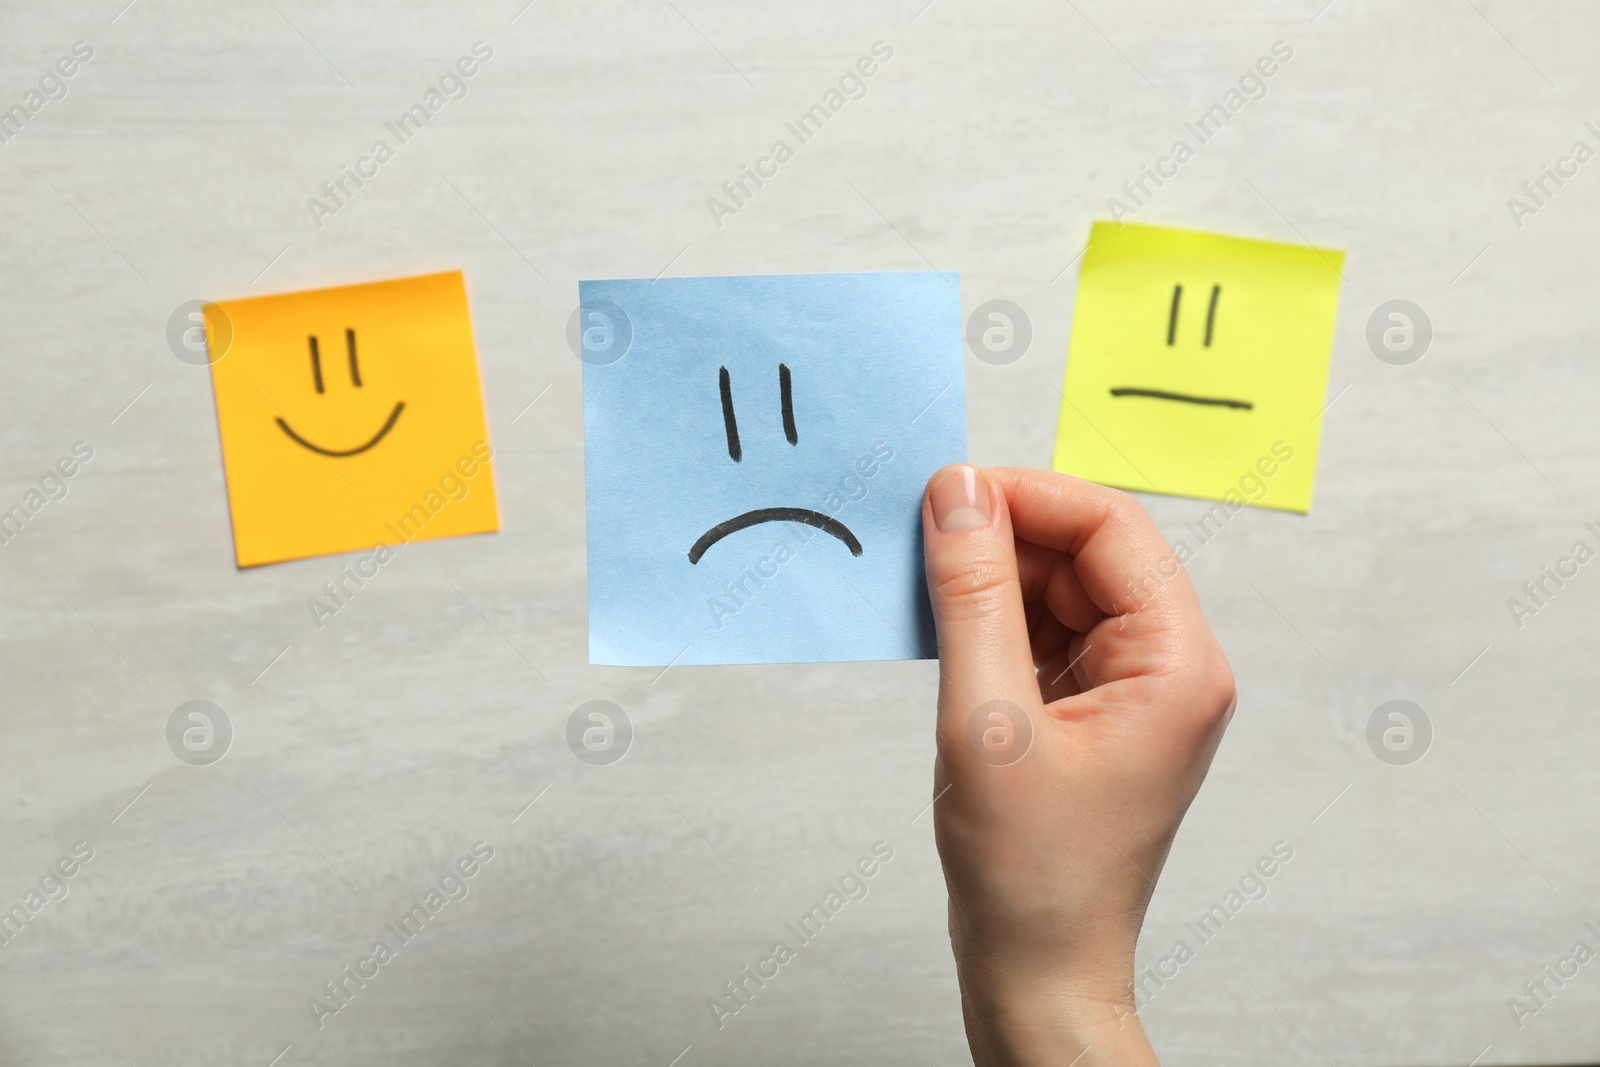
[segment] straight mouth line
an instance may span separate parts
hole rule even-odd
[[[1219,406],[1242,410],[1252,410],[1254,406],[1252,402],[1225,398],[1212,398],[1172,392],[1138,388],[1120,387],[1110,389],[1110,394],[1114,397],[1133,396],[1168,400],[1208,406]]]
[[[404,402],[398,402],[386,422],[368,442],[355,448],[346,450],[334,450],[322,448],[308,441],[295,432],[289,424],[280,416],[275,420],[282,430],[293,440],[309,450],[326,457],[346,457],[358,454],[372,448],[392,429],[405,407]]]
[[[812,526],[836,537],[848,547],[852,555],[859,557],[863,551],[860,542],[850,530],[839,520],[813,510],[788,507],[776,507],[752,510],[718,524],[701,536],[689,550],[688,557],[691,564],[697,564],[707,550],[719,540],[737,531],[766,522],[793,521]]]

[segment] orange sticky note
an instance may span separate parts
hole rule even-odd
[[[459,271],[396,280],[216,303],[204,310],[237,562],[240,567],[498,529],[498,514],[479,376],[463,277]]]

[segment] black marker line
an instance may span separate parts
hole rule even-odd
[[[791,373],[788,367],[780,362],[779,370],[782,416],[786,439],[792,445],[796,445],[798,438],[793,409]]]
[[[1210,406],[1220,406],[1243,410],[1253,410],[1253,402],[1219,398],[1210,398],[1156,390],[1121,387],[1108,390],[1113,397],[1123,397],[1127,396],[1153,398],[1184,402]]]
[[[358,368],[354,329],[347,328],[346,333],[350,372],[355,388],[363,387]]]
[[[1212,342],[1214,318],[1220,291],[1220,285],[1214,285],[1210,299],[1208,310],[1204,342],[1204,347],[1210,347]]]
[[[308,441],[295,432],[283,418],[279,417],[275,420],[282,430],[292,439],[304,447],[320,455],[337,458],[355,455],[372,448],[392,429],[405,407],[404,402],[397,402],[388,419],[379,431],[367,442],[359,447],[347,450],[332,450],[323,448]]]
[[[309,335],[309,344],[314,379],[315,391],[320,394],[325,393],[320,365],[320,357],[317,339],[314,335]]]
[[[1182,288],[1181,284],[1175,285],[1169,317],[1169,327],[1167,337],[1167,346],[1173,346],[1175,342],[1175,333]]]
[[[709,548],[721,539],[737,531],[766,522],[785,521],[800,522],[817,528],[836,537],[848,547],[852,555],[859,557],[862,553],[862,546],[853,533],[840,520],[813,510],[787,507],[776,507],[749,511],[712,527],[695,542],[687,554],[691,564],[696,564]]]
[[[727,369],[724,365],[719,372],[719,382],[722,410],[725,424],[728,452],[733,461],[740,462],[742,454],[733,406],[730,376]]]

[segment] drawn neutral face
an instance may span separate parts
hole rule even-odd
[[[699,537],[689,549],[688,557],[690,564],[697,564],[711,546],[733,533],[768,522],[796,522],[814,527],[840,540],[854,556],[860,556],[864,549],[855,534],[839,519],[814,509],[790,506],[753,508],[716,524]],[[721,366],[718,373],[718,384],[729,459],[741,464],[743,457],[732,390],[732,379],[727,366]],[[781,403],[781,415],[785,438],[790,446],[799,446],[799,436],[794,414],[792,373],[787,365],[780,363],[778,369]]]
[[[487,439],[464,285],[458,272],[356,286],[227,302],[207,308],[209,335],[219,335],[210,320],[225,314],[232,337],[228,350],[211,364],[238,559],[244,565],[336,551],[371,549],[374,544],[496,529],[497,519],[492,480],[483,470]],[[464,456],[474,473],[469,480],[455,465]]]
[[[1303,511],[1309,507],[1340,281],[1341,252],[1135,224],[1096,223],[1082,258],[1053,467],[1058,470],[1124,489],[1175,493]]]
[[[1255,405],[1251,401],[1232,398],[1171,391],[1166,389],[1134,386],[1113,386],[1108,391],[1112,397],[1128,397],[1226,408],[1242,411],[1251,411]],[[1179,326],[1185,287],[1179,282],[1173,286],[1166,326],[1166,346],[1170,349],[1179,349]],[[1211,350],[1216,332],[1219,299],[1222,291],[1221,284],[1212,284],[1205,308],[1204,329],[1201,347]]]
[[[343,449],[328,448],[306,440],[280,415],[275,420],[277,424],[292,441],[320,455],[332,457],[345,457],[362,453],[373,447],[393,429],[405,407],[404,401],[397,401],[387,418],[372,436],[363,443],[354,447]],[[308,335],[311,377],[316,394],[326,394],[320,346],[317,335]],[[350,387],[362,389],[355,330],[348,327],[345,331]]]

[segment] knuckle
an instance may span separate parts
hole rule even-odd
[[[961,566],[937,576],[930,587],[931,600],[947,615],[981,616],[995,613],[1005,608],[1010,579],[1006,569],[993,560],[969,560]]]
[[[1107,512],[1116,523],[1123,526],[1149,517],[1143,505],[1128,492],[1115,489],[1108,489],[1106,501]]]
[[[1220,720],[1230,714],[1237,700],[1237,689],[1235,677],[1226,659],[1218,648],[1203,664],[1199,680],[1199,691],[1205,707]]]

